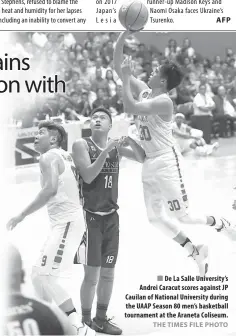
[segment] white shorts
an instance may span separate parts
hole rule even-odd
[[[188,215],[188,198],[182,174],[183,173],[182,164],[182,157],[177,149],[173,148],[172,151],[153,158],[146,159],[143,165],[142,177],[145,202],[148,216],[150,222],[155,222],[162,212],[166,210],[172,215],[178,218]]]
[[[42,275],[50,275],[64,277],[70,277],[73,265],[74,258],[83,236],[85,229],[85,225],[82,215],[79,220],[75,221],[69,222],[63,225],[61,224],[55,225],[52,229],[41,251],[40,256],[35,266],[39,268],[38,272]]]

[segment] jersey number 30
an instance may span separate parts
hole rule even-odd
[[[105,179],[105,188],[112,188],[112,176],[110,176],[106,175],[104,179]]]
[[[149,130],[147,126],[140,126],[139,128],[140,138],[141,140],[150,141],[151,141],[151,135]]]

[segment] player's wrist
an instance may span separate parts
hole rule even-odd
[[[22,222],[24,220],[27,215],[24,211],[22,212],[21,212],[19,216]]]
[[[106,156],[109,152],[109,148],[105,148],[101,153],[102,155]]]

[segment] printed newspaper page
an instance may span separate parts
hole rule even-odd
[[[232,0],[22,0],[0,0],[0,38],[0,96],[1,110],[0,127],[2,208],[1,243],[1,309],[0,318],[2,335],[70,335],[93,336],[97,334],[150,336],[155,335],[236,335],[236,274],[235,270],[236,250],[236,47],[236,13]]]

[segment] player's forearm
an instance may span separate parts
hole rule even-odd
[[[188,134],[180,132],[175,131],[173,132],[174,134],[175,135],[184,139],[188,139],[192,138],[190,134]]]
[[[131,148],[134,154],[136,161],[141,162],[139,163],[143,163],[145,160],[146,156],[145,152],[142,147],[135,142],[132,138],[128,137],[128,141],[129,145]]]
[[[87,167],[83,170],[80,169],[80,174],[85,183],[89,184],[94,181],[94,179],[98,176],[102,169],[107,157],[107,153],[108,154],[106,150],[103,150],[96,160],[96,161],[91,164],[91,165]]]
[[[135,110],[136,104],[136,103],[135,99],[134,99],[132,94],[130,84],[131,86],[131,78],[128,76],[124,76],[123,81],[123,98],[124,110],[128,113],[133,114],[137,114]]]
[[[114,63],[114,67],[116,72],[120,78],[121,80],[122,78],[121,65],[123,61],[124,56],[123,54],[123,50],[125,42],[126,36],[127,36],[127,32],[122,32],[124,33],[121,33],[116,43],[116,45],[114,51],[113,57]]]
[[[29,215],[37,211],[46,205],[51,197],[55,195],[56,191],[55,192],[51,189],[47,188],[45,188],[41,190],[33,202],[28,205],[28,207],[23,210],[22,213],[21,213],[24,218]]]

